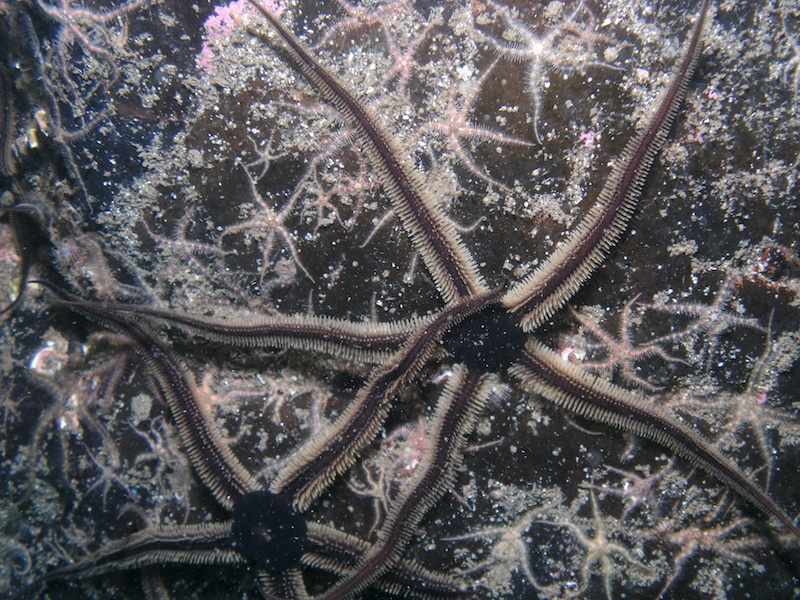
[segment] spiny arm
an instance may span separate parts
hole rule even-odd
[[[278,17],[256,0],[248,0],[268,22],[284,43],[291,66],[301,73],[318,91],[323,99],[335,106],[356,132],[380,178],[394,210],[430,272],[443,299],[448,303],[466,297],[483,293],[487,291],[474,259],[461,241],[457,228],[446,216],[437,202],[427,193],[420,174],[405,160],[403,150],[394,143],[370,110],[327,69],[318,62],[311,53],[282,23]],[[269,43],[267,36],[254,28],[247,28],[252,35]]]
[[[503,298],[503,303],[509,310],[518,314],[524,328],[529,331],[539,327],[570,299],[604,261],[625,230],[640,197],[643,186],[657,154],[663,146],[678,109],[686,94],[687,85],[693,75],[702,47],[701,41],[710,1],[705,0],[697,18],[682,56],[669,85],[642,129],[628,144],[614,166],[597,201],[577,226],[546,261],[530,275],[512,287]]]
[[[537,342],[530,341],[521,361],[508,371],[528,390],[540,395],[557,405],[588,419],[607,424],[651,440],[696,465],[727,486],[765,514],[772,517],[800,539],[800,530],[789,516],[763,491],[744,475],[736,465],[695,432],[640,396],[610,383],[564,360],[558,355]]]

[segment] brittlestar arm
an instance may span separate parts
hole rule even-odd
[[[183,370],[168,348],[137,323],[106,309],[103,304],[82,301],[52,287],[62,299],[54,302],[99,322],[113,330],[130,338],[134,350],[142,361],[145,371],[158,392],[165,400],[175,423],[191,464],[203,482],[221,506],[228,510],[233,510],[236,499],[258,488],[252,477],[231,451],[222,441],[217,428],[196,398],[193,389]]]
[[[298,314],[288,315],[275,315],[250,319],[221,319],[196,316],[170,310],[140,305],[109,303],[103,307],[116,312],[126,312],[159,320],[178,328],[188,334],[222,345],[244,348],[270,348],[291,349],[316,352],[353,362],[377,364],[383,363],[403,345],[412,334],[431,318],[413,318],[390,323],[357,322],[318,316]]]
[[[17,294],[16,298],[0,310],[0,316],[14,311],[23,300],[28,283],[31,270],[35,265],[43,275],[60,281],[60,277],[52,266],[53,258],[53,250],[47,230],[46,217],[38,205],[27,203],[21,203],[16,205],[0,209],[0,216],[7,218],[11,229],[14,243],[20,260],[17,281]]]
[[[75,564],[57,569],[47,574],[46,581],[90,578],[108,573],[142,568],[155,565],[178,564],[197,566],[245,566],[246,558],[236,550],[231,534],[231,520],[226,522],[143,529],[123,539],[113,542],[106,547]]]
[[[309,443],[297,453],[272,484],[272,491],[293,498],[294,506],[302,512],[340,475],[352,465],[366,446],[373,441],[380,429],[399,390],[413,380],[433,353],[439,340],[453,325],[497,300],[498,293],[489,293],[459,301],[449,306],[413,335],[404,347],[372,376],[345,411],[323,435]]]
[[[405,230],[423,259],[443,299],[447,302],[486,292],[486,286],[478,270],[476,262],[462,242],[455,226],[446,216],[437,202],[426,191],[420,174],[403,158],[406,153],[396,146],[367,106],[345,87],[333,73],[316,61],[309,50],[281,22],[278,16],[255,0],[248,0],[261,13],[281,39],[287,50],[286,56],[292,67],[302,74],[318,91],[324,100],[335,106],[357,133]],[[250,33],[269,44],[272,43],[266,35],[253,28],[247,28]]]
[[[307,591],[304,584],[301,571],[295,567],[277,575],[264,571],[260,571],[257,575],[256,582],[259,592],[264,600],[310,600],[310,596]]]
[[[390,509],[373,545],[345,579],[320,596],[320,600],[345,600],[364,590],[401,560],[402,555],[417,527],[427,513],[454,484],[457,471],[462,462],[467,435],[473,430],[479,416],[497,384],[494,376],[486,375],[481,377],[471,374],[463,366],[455,366],[451,377],[439,398],[430,433],[431,442],[430,447],[416,469],[414,477],[406,485]]]
[[[18,118],[12,87],[12,82],[4,71],[0,71],[0,176],[11,177],[18,173],[18,168],[14,151],[16,125]]]
[[[603,262],[626,228],[638,201],[646,178],[657,154],[663,145],[680,104],[685,96],[687,85],[693,74],[701,51],[701,39],[710,2],[705,0],[678,65],[669,85],[641,130],[628,144],[614,166],[597,201],[578,225],[547,260],[531,274],[512,287],[503,298],[503,304],[510,310],[518,314],[525,330],[534,330],[564,305]]]
[[[236,549],[236,541],[232,536],[232,521],[205,524],[150,528],[144,529],[115,542],[74,564],[51,571],[45,578],[46,582],[68,579],[86,579],[114,572],[166,565],[236,567],[247,567],[248,559]],[[329,527],[313,524],[309,550],[302,558],[303,565],[337,575],[346,574],[369,546],[367,542]],[[404,560],[399,562],[394,574],[387,574],[375,583],[376,588],[399,597],[444,599],[459,597],[458,583],[446,575],[426,570],[413,561]]]
[[[349,576],[371,547],[369,543],[355,536],[347,534],[330,527],[311,522],[308,529],[309,551],[303,558],[303,564],[345,577]],[[415,561],[403,559],[390,571],[386,572],[376,584],[380,589],[404,597],[435,598],[463,598],[464,592],[461,585],[457,579],[449,575],[427,569]]]
[[[185,376],[180,365],[165,346],[136,323],[107,309],[101,304],[82,301],[59,289],[47,286],[61,298],[53,304],[63,306],[97,321],[127,336],[144,364],[145,370],[158,394],[165,399],[191,463],[203,482],[221,506],[234,514],[229,534],[233,539],[234,546],[254,567],[279,573],[281,582],[288,581],[299,563],[305,540],[305,522],[282,497],[260,490],[258,484],[223,441],[213,421],[197,400],[192,386]],[[261,593],[266,600],[277,598],[267,587],[262,586]]]
[[[610,383],[564,360],[559,355],[532,340],[528,344],[522,360],[509,370],[510,374],[520,381],[524,388],[543,397],[557,405],[586,418],[613,426],[651,440],[700,467],[764,513],[774,518],[796,536],[800,537],[800,530],[793,521],[771,498],[744,475],[733,462],[724,457],[716,448],[687,427],[640,396]]]
[[[17,297],[6,306],[0,310],[0,315],[13,312],[20,303],[24,297],[27,285],[32,262],[31,253],[23,236],[18,233],[20,228],[18,223],[19,217],[11,210],[7,209],[2,212],[7,214],[13,232],[15,244],[18,246],[18,252],[20,260],[17,288]]]

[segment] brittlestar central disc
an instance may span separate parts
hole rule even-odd
[[[234,507],[232,534],[236,547],[254,566],[274,572],[282,572],[299,563],[307,537],[307,525],[302,516],[293,509],[291,505],[283,496],[266,491],[259,491],[246,494],[239,499]]]
[[[459,327],[444,337],[442,343],[453,359],[479,371],[497,373],[505,369],[513,363],[525,341],[525,334],[518,325],[516,318],[500,305],[491,305],[464,320]]]

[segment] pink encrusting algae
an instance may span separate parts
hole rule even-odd
[[[206,20],[204,24],[205,33],[202,47],[197,59],[197,64],[200,68],[208,73],[213,73],[216,68],[216,63],[213,45],[229,37],[239,26],[240,22],[254,13],[252,6],[247,0],[235,0],[227,4],[215,8],[213,13]],[[265,0],[262,4],[269,11],[279,16],[285,8],[281,3],[274,0]]]

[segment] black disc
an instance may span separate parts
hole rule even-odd
[[[307,537],[307,526],[305,520],[283,496],[266,491],[258,491],[243,495],[235,504],[233,514],[232,536],[237,549],[255,566],[274,572],[282,572],[299,563]]]
[[[524,347],[525,335],[519,326],[517,319],[501,305],[493,304],[467,318],[443,338],[442,344],[456,362],[462,363],[471,369],[478,371],[499,373],[511,365],[519,356],[520,350]]]

